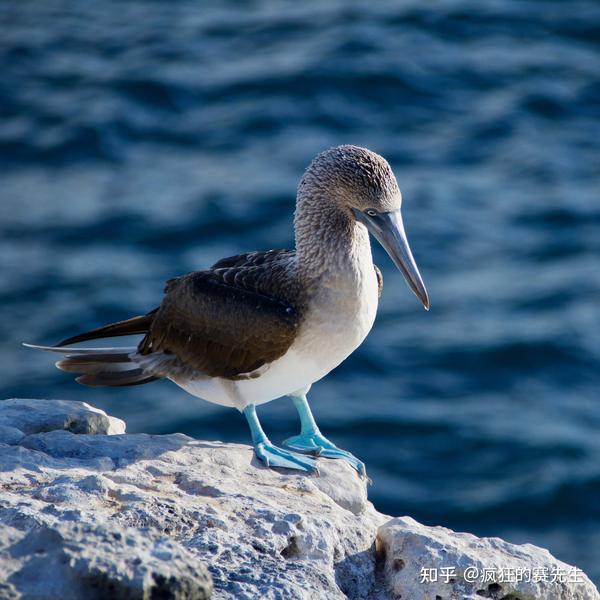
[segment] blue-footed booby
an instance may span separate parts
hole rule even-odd
[[[337,447],[321,433],[313,417],[306,397],[310,387],[342,362],[364,341],[373,324],[382,287],[381,273],[373,263],[368,231],[380,242],[426,309],[430,308],[428,296],[407,241],[401,216],[401,193],[391,168],[384,158],[364,148],[344,144],[320,153],[307,168],[298,187],[294,223],[296,249],[251,252],[219,260],[210,269],[193,272],[167,281],[162,305],[146,314],[115,323],[66,339],[55,346],[31,346],[65,355],[56,364],[59,369],[80,374],[75,381],[88,386],[130,386],[167,378],[196,397],[240,410],[248,420],[256,457],[267,466],[317,472],[315,456],[344,459],[364,476],[365,465],[352,454]],[[300,416],[300,433],[278,447],[271,442],[260,425],[255,407],[283,396],[290,396]],[[83,341],[138,334],[145,336],[136,347],[100,348],[80,348],[70,346]]]

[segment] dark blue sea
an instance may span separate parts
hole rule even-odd
[[[76,332],[148,311],[159,303],[166,278],[211,265],[217,258],[248,250],[292,246],[291,218],[298,179],[313,156],[329,146],[352,142],[383,154],[393,166],[403,192],[405,225],[431,299],[431,312],[425,313],[383,251],[374,250],[386,282],[377,321],[367,341],[341,366],[312,388],[312,406],[324,433],[366,461],[373,483],[369,495],[380,511],[479,534],[538,544],[600,581],[600,4],[594,1],[410,1],[203,2],[105,1],[1,2],[0,8],[0,397],[47,397],[84,400],[126,420],[129,432],[181,432],[201,438],[249,442],[245,420],[236,412],[197,400],[166,381],[127,389],[95,390],[78,386],[69,375],[55,369],[50,356],[20,348],[20,341],[51,343]],[[282,398],[259,410],[266,429],[275,441],[296,433],[297,421],[290,401]]]

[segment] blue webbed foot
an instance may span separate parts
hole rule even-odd
[[[278,447],[272,444],[264,432],[257,417],[256,410],[254,405],[248,405],[243,411],[251,430],[255,455],[265,466],[292,469],[318,474],[318,468],[315,460],[311,458]]]
[[[366,469],[364,463],[358,459],[351,453],[339,448],[317,431],[316,432],[301,434],[290,438],[282,442],[284,446],[298,452],[309,454],[320,457],[346,460],[361,476],[366,477]]]
[[[256,456],[265,466],[292,469],[314,473],[318,473],[318,468],[315,460],[306,456],[275,446],[267,439],[256,444],[254,448]]]

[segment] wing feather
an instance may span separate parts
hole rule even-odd
[[[282,356],[289,348],[295,337],[300,317],[298,288],[292,264],[294,252],[278,250],[266,252],[255,252],[227,258],[217,262],[210,270],[194,272],[168,281],[163,302],[154,316],[150,330],[138,348],[141,353],[163,352],[174,354],[183,365],[208,376],[235,379],[244,374],[250,373]]]

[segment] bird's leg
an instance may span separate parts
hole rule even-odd
[[[255,405],[251,404],[244,409],[243,413],[247,420],[250,428],[255,454],[260,461],[268,467],[276,467],[294,469],[309,472],[318,472],[318,468],[314,459],[296,453],[276,446],[271,443],[261,426],[256,413]]]
[[[301,424],[301,431],[299,435],[291,437],[283,442],[284,446],[296,451],[326,458],[330,458],[343,459],[359,472],[360,476],[365,476],[366,472],[365,465],[352,454],[339,448],[325,437],[320,431],[315,421],[309,406],[305,395],[290,395],[299,415]]]

